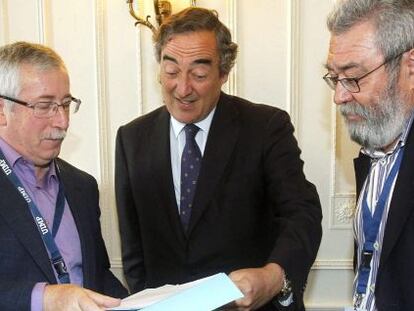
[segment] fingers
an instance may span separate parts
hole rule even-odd
[[[102,311],[108,308],[115,307],[120,304],[120,299],[109,297],[75,285],[69,284],[65,284],[63,285],[47,285],[44,292],[43,307],[43,311]]]
[[[78,311],[104,311],[105,309],[99,306],[91,299],[86,295],[85,295],[78,300],[78,309],[75,310]],[[72,309],[70,309],[65,309],[65,311],[68,311]]]
[[[103,295],[88,289],[84,289],[84,290],[90,299],[94,301],[97,305],[104,308],[108,308],[115,307],[120,305],[121,299],[117,298],[114,298],[109,296]]]
[[[230,278],[239,289],[243,293],[244,297],[237,300],[232,303],[226,310],[239,311],[249,311],[251,307],[254,302],[254,290],[252,282],[249,279],[247,274],[245,274],[249,272],[244,269],[243,270],[239,270],[232,272],[229,276]]]
[[[229,275],[230,278],[244,295],[244,297],[235,301],[234,304],[238,310],[254,310],[265,304],[273,298],[280,290],[282,286],[284,273],[282,268],[278,265],[272,263],[260,268],[256,268],[242,269],[234,271]]]

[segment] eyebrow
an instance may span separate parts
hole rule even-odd
[[[212,60],[211,59],[203,58],[199,58],[201,59],[197,59],[192,62],[193,66],[195,64],[203,64],[210,65],[212,64]],[[163,55],[162,60],[165,61],[171,61],[177,64],[178,64],[178,62],[174,57],[167,55]]]
[[[352,62],[345,65],[341,66],[338,68],[340,72],[343,72],[351,69],[358,68],[365,68],[365,67],[360,65],[360,64],[353,62]],[[329,64],[325,64],[324,67],[329,71],[333,71],[333,69]]]
[[[198,59],[194,61],[193,64],[203,64],[210,65],[212,64],[212,60],[210,59]]]
[[[164,61],[168,60],[166,61],[171,61],[178,64],[177,60],[174,58],[168,55],[163,55],[162,60]]]
[[[56,96],[50,95],[42,95],[33,100],[36,101],[42,101],[44,100],[49,101],[53,101],[55,97]],[[62,97],[62,99],[66,99],[74,97],[69,93]]]

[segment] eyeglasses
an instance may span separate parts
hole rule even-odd
[[[356,93],[360,92],[360,90],[359,81],[366,77],[380,68],[391,61],[399,57],[406,52],[403,52],[391,58],[382,63],[378,66],[376,67],[372,70],[357,78],[344,78],[340,79],[336,76],[329,76],[329,72],[323,76],[323,79],[332,90],[336,90],[337,85],[339,81],[343,87],[347,90],[352,93]]]
[[[59,107],[62,107],[65,113],[72,114],[76,113],[79,109],[81,102],[81,100],[73,97],[69,97],[65,99],[60,103],[51,101],[41,101],[34,103],[30,103],[13,98],[4,95],[0,95],[0,98],[2,98],[33,109],[34,116],[40,118],[49,118],[55,116],[57,112]]]

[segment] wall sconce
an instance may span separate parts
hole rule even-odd
[[[154,0],[154,10],[158,26],[162,24],[163,21],[172,14],[172,4],[168,1],[158,0]],[[137,15],[134,10],[133,5],[134,0],[126,0],[127,4],[129,4],[129,10],[130,14],[136,21],[135,26],[139,24],[144,25],[150,28],[154,32],[156,31],[156,27],[148,20],[152,17],[149,15],[147,15],[145,20]],[[191,6],[196,6],[196,0],[191,0]]]

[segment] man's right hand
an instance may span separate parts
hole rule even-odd
[[[121,300],[100,294],[90,290],[71,284],[64,284],[60,285],[46,285],[43,300],[43,311],[100,311],[105,310],[108,308],[119,306]]]

